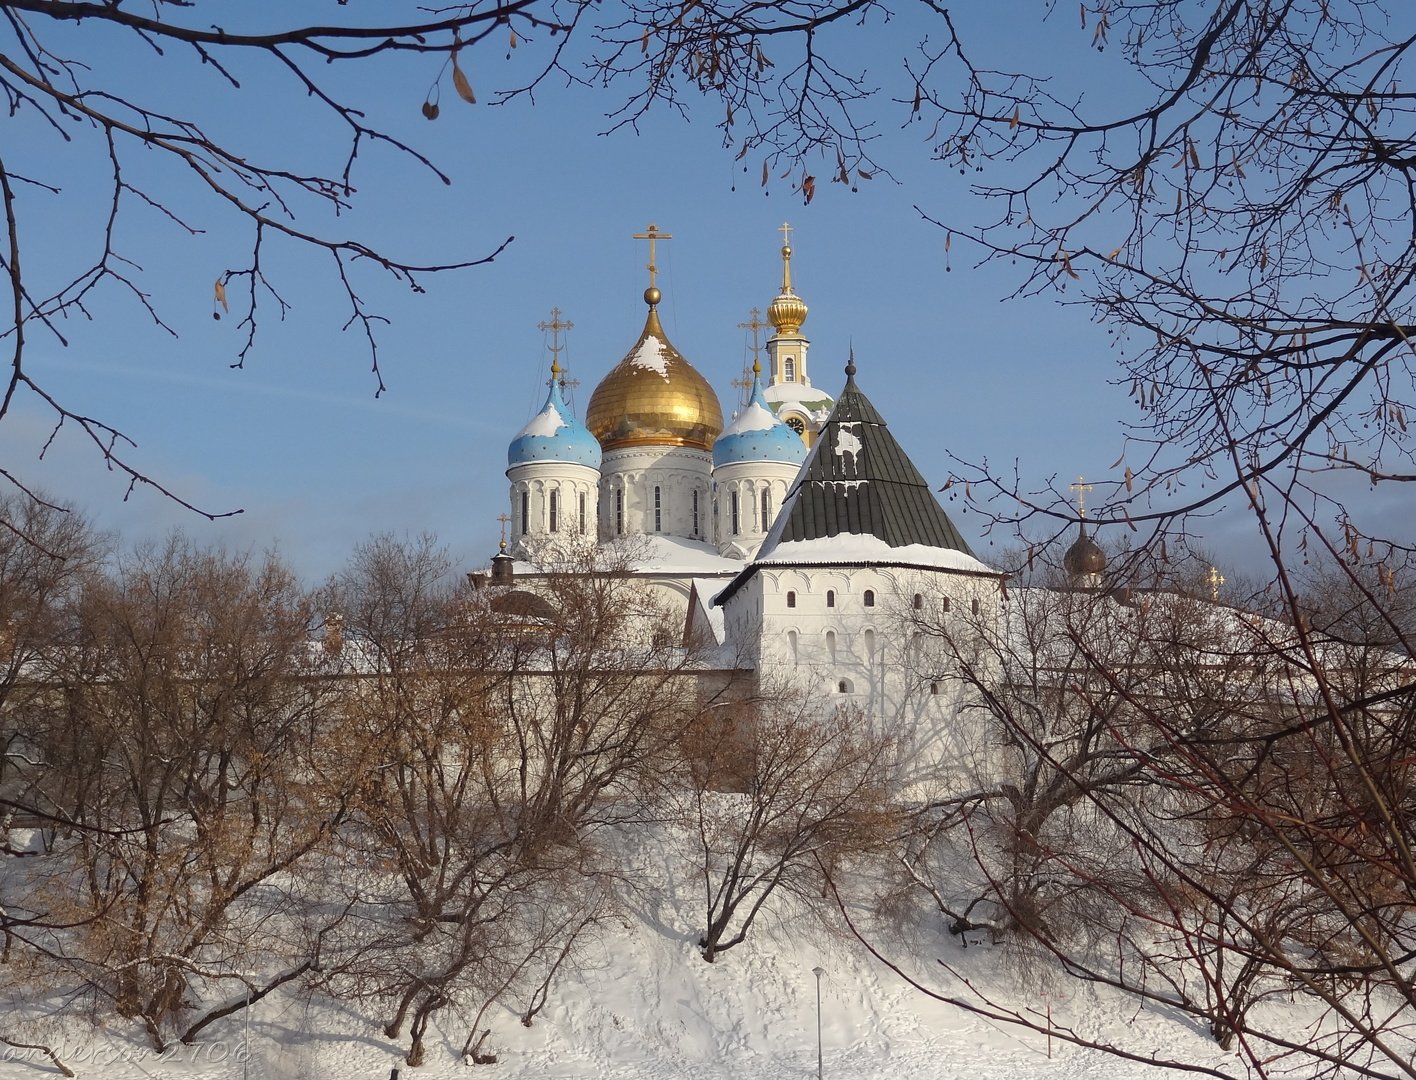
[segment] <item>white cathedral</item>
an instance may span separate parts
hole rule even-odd
[[[665,236],[651,224],[647,316],[637,342],[596,386],[582,424],[566,404],[559,365],[553,361],[548,399],[508,446],[511,540],[493,562],[490,583],[530,599],[549,552],[579,545],[628,546],[634,553],[633,573],[672,601],[685,636],[716,644],[725,667],[791,678],[816,696],[852,703],[872,718],[932,728],[956,706],[913,655],[907,613],[925,606],[987,616],[999,604],[1001,575],[976,558],[920,473],[857,384],[853,354],[837,399],[812,385],[804,326],[808,307],[792,288],[790,244],[782,246],[782,285],[768,309],[767,382],[756,360],[747,401],[726,425],[715,390],[669,341],[659,320],[653,242]]]

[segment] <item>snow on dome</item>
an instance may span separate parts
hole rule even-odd
[[[575,419],[563,398],[558,380],[553,381],[544,407],[527,423],[510,444],[508,450],[508,466],[514,466],[535,462],[559,462],[584,465],[598,470],[601,463],[601,446],[589,430]]]
[[[639,347],[630,357],[630,363],[635,366],[651,370],[668,380],[669,376],[668,367],[668,355],[661,340],[656,336],[648,335],[643,340]]]
[[[807,449],[800,436],[775,415],[764,400],[758,378],[754,376],[752,393],[748,403],[734,418],[713,445],[713,463],[715,467],[743,461],[777,462],[798,465],[805,460]]]

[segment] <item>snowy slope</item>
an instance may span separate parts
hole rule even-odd
[[[820,983],[824,1075],[835,1080],[1014,1080],[1174,1075],[1056,1041],[1050,1047],[1042,1034],[983,1018],[920,994],[877,960],[834,919],[822,919],[783,900],[743,944],[707,965],[694,949],[701,886],[671,841],[643,845],[622,911],[553,988],[550,1001],[529,1029],[505,1008],[483,1021],[494,1029],[484,1048],[498,1055],[497,1064],[467,1067],[457,1059],[471,1018],[448,1016],[423,1068],[402,1066],[403,1046],[380,1037],[378,1020],[298,992],[274,994],[250,1010],[215,1025],[206,1043],[158,1058],[126,1030],[94,1030],[77,1016],[35,1027],[81,1077],[285,1080],[385,1080],[397,1066],[403,1078],[483,1077],[510,1080],[682,1080],[779,1080],[816,1074],[816,965],[826,969]],[[912,930],[875,920],[864,910],[854,912],[873,944],[892,958],[909,960],[917,976],[944,992],[968,998],[968,986],[937,963],[940,958],[976,986],[1073,1027],[1081,1034],[1121,1042],[1133,1050],[1244,1075],[1237,1057],[1220,1052],[1197,1025],[1075,983],[1022,978],[999,970],[1003,950],[977,945],[965,949],[924,920]],[[59,1075],[40,1055],[10,1049],[0,1053],[0,1080]]]

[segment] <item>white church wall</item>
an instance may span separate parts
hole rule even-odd
[[[711,456],[704,451],[685,447],[646,446],[622,448],[606,452],[602,462],[600,537],[606,541],[622,535],[660,534],[707,541],[712,537],[711,498]]]

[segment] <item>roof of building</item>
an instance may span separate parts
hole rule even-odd
[[[508,467],[535,462],[561,462],[579,464],[599,469],[602,456],[600,444],[585,426],[576,419],[562,396],[558,366],[553,366],[550,391],[543,407],[514,438],[508,448]]]
[[[733,419],[713,445],[713,465],[719,466],[740,462],[777,462],[795,465],[801,464],[807,455],[807,449],[801,437],[775,415],[764,399],[759,374],[755,370],[749,402]]]
[[[883,418],[856,384],[854,356],[846,367],[847,383],[815,442],[755,560],[717,598],[720,604],[760,565],[790,562],[831,563],[898,563],[982,573],[994,572],[976,558],[925,480],[890,432]]]
[[[890,432],[884,420],[856,384],[854,360],[847,366],[847,382],[837,403],[819,433],[808,458],[759,554],[766,557],[779,544],[847,534],[874,536],[892,548],[917,545],[953,550],[972,556],[971,549],[935,497],[929,485]]]

